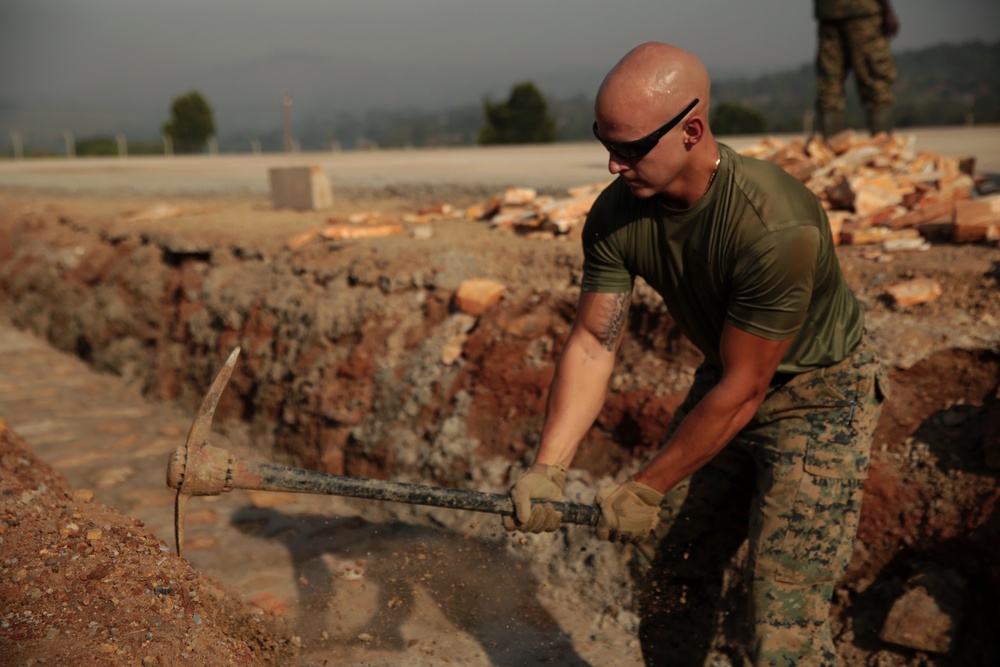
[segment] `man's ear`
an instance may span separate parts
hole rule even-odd
[[[688,148],[692,148],[704,138],[705,132],[705,124],[702,118],[697,116],[692,118],[685,124],[683,129],[684,135],[684,141]]]

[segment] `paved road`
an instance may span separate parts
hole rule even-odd
[[[606,154],[596,142],[512,147],[471,147],[431,150],[388,150],[369,152],[196,156],[67,159],[55,158],[0,162],[0,186],[17,186],[75,192],[100,193],[129,192],[160,195],[243,194],[259,195],[268,193],[267,170],[272,167],[311,164],[320,165],[330,177],[336,195],[336,187],[381,187],[393,185],[452,185],[495,188],[517,185],[545,188],[563,188],[608,180]],[[978,171],[1000,176],[1000,126],[907,129],[916,138],[916,148],[958,157],[976,156]],[[723,137],[722,141],[739,148],[757,141],[759,137]],[[786,140],[793,135],[779,135]]]

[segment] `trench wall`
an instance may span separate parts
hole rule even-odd
[[[103,231],[59,215],[40,214],[6,222],[8,231],[0,245],[0,299],[5,317],[16,326],[34,332],[59,349],[79,355],[100,370],[125,376],[153,399],[176,401],[193,416],[202,396],[230,351],[239,345],[241,356],[216,413],[217,425],[240,430],[265,453],[313,469],[371,477],[419,477],[452,484],[474,477],[476,456],[520,459],[535,447],[555,357],[569,330],[575,305],[578,260],[555,257],[533,258],[552,267],[550,275],[522,291],[509,290],[503,301],[477,318],[455,311],[450,300],[459,282],[484,270],[485,259],[472,251],[406,244],[382,252],[375,244],[332,241],[268,255],[233,244],[206,244],[168,235]],[[641,374],[662,371],[663,361],[641,362],[668,348],[683,347],[653,299],[638,299],[633,325],[641,335],[615,382],[621,394],[611,402],[583,450],[582,463],[598,474],[618,468],[630,449],[655,446],[679,399],[676,389],[685,385],[684,364],[668,373],[673,382],[644,388]],[[449,364],[444,350],[459,344],[461,357]]]

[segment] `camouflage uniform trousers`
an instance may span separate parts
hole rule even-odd
[[[712,461],[666,494],[661,509],[661,522],[651,539],[637,548],[633,559],[640,610],[640,640],[646,665],[702,665],[715,636],[726,566],[748,537],[749,610],[754,665],[802,667],[837,663],[827,619],[835,582],[844,573],[853,548],[873,437],[887,390],[882,364],[871,344],[863,341],[839,364],[775,381],[752,421]],[[687,398],[678,411],[668,435],[718,379],[718,374],[700,368]],[[736,620],[746,634],[745,618],[725,620],[724,629]]]
[[[820,21],[818,29],[818,47],[816,61],[817,89],[817,109],[821,111],[839,111],[845,108],[845,84],[849,71],[854,72],[862,107],[866,109],[887,108],[893,105],[893,86],[896,76],[896,66],[887,38],[882,31],[883,20],[881,14],[833,21]]]

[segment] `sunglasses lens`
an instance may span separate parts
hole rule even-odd
[[[598,133],[596,121],[593,127],[593,132],[595,136],[609,152],[626,159],[633,159],[641,157],[649,153],[652,148],[656,144],[656,140],[651,140],[644,138],[629,142],[617,142],[605,139]]]
[[[642,140],[637,140],[632,142],[614,144],[615,148],[614,152],[618,155],[624,158],[632,159],[644,156],[651,150],[650,142]]]

